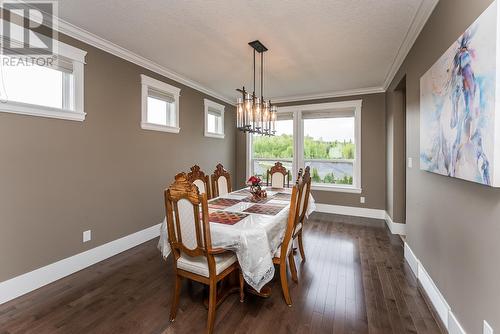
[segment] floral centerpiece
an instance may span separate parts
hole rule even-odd
[[[247,185],[250,186],[250,191],[254,198],[257,199],[263,198],[267,196],[266,192],[262,189],[261,185],[262,181],[259,177],[255,176],[251,176],[247,181]]]

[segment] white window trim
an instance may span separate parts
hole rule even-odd
[[[86,116],[84,109],[84,70],[86,51],[77,48],[54,39],[53,41],[54,49],[58,51],[55,55],[63,57],[72,61],[73,67],[73,78],[75,90],[74,94],[74,104],[75,110],[62,109],[26,103],[10,101],[0,103],[0,112],[12,113],[24,115],[68,120],[79,121],[84,121]],[[3,24],[3,20],[0,20],[0,24]],[[23,41],[14,40],[19,43]]]
[[[225,106],[221,104],[215,102],[208,99],[204,99],[204,133],[205,137],[210,137],[222,139],[225,137],[224,120],[224,116]],[[220,114],[221,115],[221,119],[222,133],[218,133],[210,132],[208,130],[208,119],[209,109],[213,109],[217,110]]]
[[[355,125],[355,134],[356,156],[353,168],[353,185],[338,185],[312,184],[312,190],[354,193],[362,193],[362,189],[361,168],[362,164],[361,159],[361,118],[362,100],[352,100],[348,101],[299,105],[283,107],[278,108],[278,113],[292,113],[294,122],[293,130],[294,144],[294,155],[292,167],[292,175],[295,179],[296,172],[300,168],[304,166],[304,139],[302,111],[321,111],[349,109],[354,109]],[[253,167],[252,136],[247,133],[247,164],[246,164],[247,178],[253,174]]]
[[[181,89],[145,75],[141,73],[141,99],[142,103],[141,106],[141,128],[146,130],[161,131],[161,132],[178,133],[181,131],[179,126],[180,122],[179,117],[179,101],[180,93]],[[161,125],[147,122],[147,105],[148,93],[149,87],[159,91],[173,96],[174,98],[175,110],[176,118],[176,126],[171,126]]]

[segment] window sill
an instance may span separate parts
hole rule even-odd
[[[216,133],[206,132],[205,133],[205,137],[209,137],[222,139],[225,138],[225,134]]]
[[[311,189],[313,190],[322,191],[341,192],[350,193],[354,193],[358,194],[362,193],[362,189],[360,188],[351,187],[345,186],[333,186],[312,184]]]
[[[54,108],[35,105],[23,103],[13,102],[8,102],[4,103],[0,103],[0,112],[19,114],[23,115],[40,117],[60,119],[66,120],[79,121],[81,122],[85,120],[86,114],[87,113],[75,111],[55,108]]]
[[[180,128],[178,127],[167,126],[156,124],[142,122],[141,124],[141,128],[145,130],[159,131],[162,132],[174,133],[178,134],[180,132]]]

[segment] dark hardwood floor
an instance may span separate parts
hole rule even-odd
[[[273,294],[268,300],[247,294],[245,303],[240,303],[237,294],[231,296],[218,308],[215,333],[424,333],[442,333],[417,287],[416,281],[408,266],[404,263],[402,242],[398,236],[390,235],[382,221],[360,218],[314,213],[305,229],[305,246],[307,261],[302,263],[298,254],[296,258],[299,280],[298,284],[291,282],[292,308],[287,307],[282,296],[278,279],[272,281]],[[202,303],[204,289],[200,284],[184,282],[177,319],[172,325],[168,320],[172,288],[172,261],[162,261],[155,239],[22,297],[0,306],[0,333],[204,333],[208,313]]]

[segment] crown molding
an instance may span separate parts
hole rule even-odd
[[[59,18],[56,18],[57,22],[57,28],[59,32],[116,56],[130,62],[164,76],[177,82],[183,84],[201,92],[231,105],[236,103],[232,100],[208,88],[197,82],[156,63],[127,49],[74,25]]]
[[[415,16],[414,17],[406,35],[390,68],[385,78],[383,86],[384,91],[388,89],[388,88],[414,44],[419,35],[433,11],[439,0],[423,0]]]
[[[419,35],[433,11],[439,1],[440,0],[423,0],[414,17],[406,35],[400,47],[396,56],[387,73],[382,86],[378,87],[372,87],[348,90],[336,91],[324,93],[283,97],[273,99],[273,103],[283,103],[330,98],[358,95],[380,93],[384,93],[388,88]]]
[[[60,18],[56,17],[55,26],[59,32],[107,52],[130,62],[147,69],[206,94],[212,97],[234,106],[235,104],[234,100],[218,93],[211,89],[206,87],[199,83],[146,58],[105,39],[72,24]],[[298,95],[285,97],[281,97],[273,99],[273,103],[281,103],[310,100],[340,97],[367,94],[384,93],[388,88],[426,23],[433,11],[439,0],[423,0],[416,13],[395,58],[386,75],[382,86],[329,92],[306,95]],[[25,2],[22,0],[17,0],[20,2]]]
[[[337,91],[316,94],[302,95],[297,95],[293,96],[283,97],[272,99],[272,103],[283,103],[301,101],[314,100],[331,98],[351,96],[368,94],[381,93],[385,92],[385,89],[382,87],[368,87],[366,88],[356,89]]]

